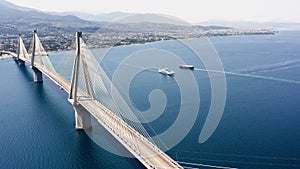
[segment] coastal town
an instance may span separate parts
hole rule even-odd
[[[105,31],[107,32],[95,31],[96,32],[88,31],[84,32],[84,39],[87,43],[90,48],[106,48],[115,46],[135,44],[141,44],[145,43],[165,40],[182,39],[197,38],[207,36],[207,37],[216,36],[248,35],[272,35],[278,32],[270,29],[243,29],[225,28],[221,27],[216,29],[184,29],[156,31],[155,30],[144,32],[131,32],[125,31],[111,32]],[[72,50],[75,35],[74,32],[57,30],[47,31],[42,30],[39,35],[44,46],[47,51],[53,51]],[[12,31],[11,33],[7,34],[0,33],[0,49],[3,50],[12,51],[16,49],[17,44],[17,40],[19,35]],[[27,34],[22,34],[26,48],[30,48],[32,41],[32,32],[29,30],[23,32]]]

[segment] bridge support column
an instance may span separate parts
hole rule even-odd
[[[19,65],[23,65],[26,63],[24,61],[20,59],[21,44],[21,34],[19,34],[18,42],[17,57],[18,58],[14,58],[18,64]]]
[[[75,112],[75,126],[76,130],[87,130],[92,128],[91,120],[91,116],[89,112],[82,107],[83,106],[77,105],[78,106],[73,105],[73,108]]]
[[[25,61],[24,61],[20,59],[18,59],[18,64],[21,65],[25,65]]]
[[[34,30],[33,41],[32,57],[31,60],[31,68],[33,69],[34,75],[34,82],[37,83],[42,83],[43,81],[42,72],[35,67],[34,66],[35,55],[36,45],[36,36],[37,32],[38,31]]]
[[[81,112],[75,107],[77,106],[73,106],[73,108],[75,112],[75,126],[76,130],[82,130],[84,127],[83,122],[83,118],[85,117],[83,117]]]
[[[74,61],[72,74],[70,91],[68,100],[73,106],[74,111],[75,109],[75,128],[78,129],[86,129],[91,128],[91,116],[88,111],[81,106],[78,102],[77,90],[78,86],[79,65],[80,63],[80,38],[82,37],[82,33],[81,32],[77,32],[76,35],[76,55]]]
[[[34,67],[31,68],[33,69],[34,81],[36,83],[42,83],[43,82],[43,78],[42,73],[41,71]]]
[[[18,64],[20,66],[24,66],[25,64],[25,62],[23,60],[15,58],[13,58],[16,64]]]

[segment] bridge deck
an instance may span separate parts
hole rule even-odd
[[[14,57],[17,57],[17,54],[14,53],[9,51],[0,51],[0,58],[2,59]]]
[[[11,56],[7,54],[3,54],[5,55],[1,55],[0,58],[1,59],[11,58]]]
[[[79,98],[78,103],[91,113],[105,129],[107,129],[117,140],[147,168],[159,168],[163,169],[172,168],[183,168],[166,154],[163,152],[156,146],[130,126],[119,117],[112,112],[96,100],[89,100],[91,99],[80,100]],[[34,66],[42,72],[53,81],[68,93],[69,93],[70,89],[70,82],[65,79],[55,72],[48,71],[45,66],[34,63]],[[30,64],[30,60],[26,58],[20,58],[20,59]],[[82,91],[78,90],[80,95],[87,95]]]

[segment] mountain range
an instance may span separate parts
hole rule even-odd
[[[23,7],[18,6],[4,0],[0,0],[0,26],[1,34],[12,34],[13,29],[16,32],[23,34],[28,34],[28,31],[32,31],[34,29],[38,29],[40,35],[45,35],[50,34],[55,32],[59,34],[61,33],[81,31],[86,32],[94,32],[104,25],[108,25],[108,23],[112,21],[117,20],[118,27],[119,30],[125,29],[125,31],[129,31],[125,28],[131,29],[133,31],[142,29],[136,29],[133,27],[139,27],[145,30],[145,23],[156,23],[154,24],[146,24],[150,30],[156,29],[160,30],[161,29],[165,30],[172,29],[179,29],[171,25],[189,25],[187,22],[171,16],[154,14],[138,14],[132,13],[116,12],[98,15],[94,15],[85,13],[75,12],[65,12],[59,13],[49,12],[45,12],[35,9]],[[134,24],[134,26],[124,26],[124,24],[129,24],[127,23]]]
[[[46,26],[55,27],[75,29],[81,30],[84,28],[98,27],[109,22],[119,20],[121,17],[122,23],[125,19],[127,22],[131,20],[142,22],[146,22],[163,23],[179,25],[188,25],[189,23],[177,18],[171,16],[154,14],[149,14],[127,13],[118,11],[116,12],[100,14],[97,15],[93,14],[78,12],[45,12],[35,9],[31,8],[23,7],[16,5],[4,0],[0,0],[0,26],[3,26],[3,24],[8,24],[12,26],[21,26],[31,28],[41,28],[43,24]],[[269,22],[248,22],[226,21],[207,21],[205,22],[201,22],[192,25],[196,25],[208,26],[215,25],[220,25],[228,27],[247,28],[263,28],[296,29],[300,28],[300,23],[291,23]]]
[[[18,6],[3,0],[0,0],[0,23],[7,23],[13,20],[26,20],[24,19],[31,20],[40,20],[40,21],[44,20],[48,20],[53,22],[58,21],[70,23],[71,22],[85,22],[85,21],[75,16],[69,15],[62,16],[54,15],[50,15],[38,10],[30,8],[22,7]]]
[[[96,15],[87,13],[77,12],[44,12],[36,9],[18,6],[4,0],[0,0],[0,23],[7,23],[14,24],[13,21],[21,22],[19,21],[25,20],[28,22],[50,22],[56,24],[56,22],[60,22],[61,25],[73,25],[80,26],[84,25],[101,24],[110,22],[120,20],[116,22],[143,22],[164,23],[177,25],[184,25],[188,23],[178,18],[166,15],[154,14],[139,14],[135,13],[115,12]]]
[[[176,39],[193,38],[201,36],[213,36],[243,34],[273,34],[273,31],[268,31],[244,30],[233,29],[234,25],[223,24],[227,26],[215,26],[221,24],[215,23],[209,23],[191,24],[173,16],[150,13],[143,14],[133,13],[116,12],[96,15],[86,13],[74,12],[63,12],[59,13],[49,12],[45,12],[35,9],[19,6],[11,3],[4,0],[0,0],[0,46],[7,50],[14,50],[18,34],[22,34],[23,39],[28,47],[31,43],[32,32],[35,28],[43,41],[47,42],[45,47],[49,50],[69,50],[74,38],[74,33],[78,31],[84,32],[86,38],[92,39],[96,43],[91,43],[92,47],[106,47],[115,43],[114,41],[121,41],[120,45],[125,44],[129,44],[138,42],[141,43],[169,39]],[[95,35],[96,32],[100,33],[99,37]],[[94,38],[101,38],[100,40]],[[127,39],[124,41],[121,39]]]
[[[164,38],[166,33],[181,32],[191,29],[201,29],[197,27],[192,27],[186,22],[174,17],[164,15],[152,14],[137,14],[117,12],[100,15],[93,15],[75,12],[57,13],[53,13],[45,12],[35,9],[18,6],[4,0],[0,0],[0,47],[6,50],[14,51],[17,40],[18,33],[22,35],[25,45],[29,46],[31,44],[32,30],[37,30],[39,36],[44,43],[47,50],[69,50],[73,42],[75,32],[81,31],[85,34],[84,38],[90,39],[93,38],[96,32],[100,32],[104,38],[100,40],[104,44],[98,44],[103,46],[113,44],[112,40],[129,37],[133,39],[138,38],[140,42],[158,40]],[[139,33],[144,33],[151,34],[150,39],[140,39],[144,37]],[[117,22],[110,23],[111,21],[119,19]],[[94,47],[98,47],[91,43]]]
[[[60,29],[67,28],[79,28],[79,29],[87,27],[91,27],[95,26],[95,22],[84,20],[72,15],[58,16],[60,15],[51,15],[38,10],[29,8],[23,7],[18,6],[3,0],[0,0],[0,27],[3,34],[13,28],[20,32],[28,30],[37,29],[41,29],[62,28]]]
[[[109,13],[99,14],[92,14],[80,12],[72,11],[69,11],[65,12],[48,12],[48,14],[50,14],[62,16],[70,15],[75,16],[82,19],[91,21],[106,22],[116,21],[116,20],[129,16],[137,14],[138,13],[127,13],[119,11]]]

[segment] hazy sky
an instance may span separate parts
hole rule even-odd
[[[246,21],[273,21],[300,22],[300,0],[7,0],[13,3],[24,6],[36,8],[41,10],[52,11],[76,11],[87,12],[96,14],[116,11],[150,13],[157,13],[173,15],[189,22],[198,22],[210,20],[223,20]]]

